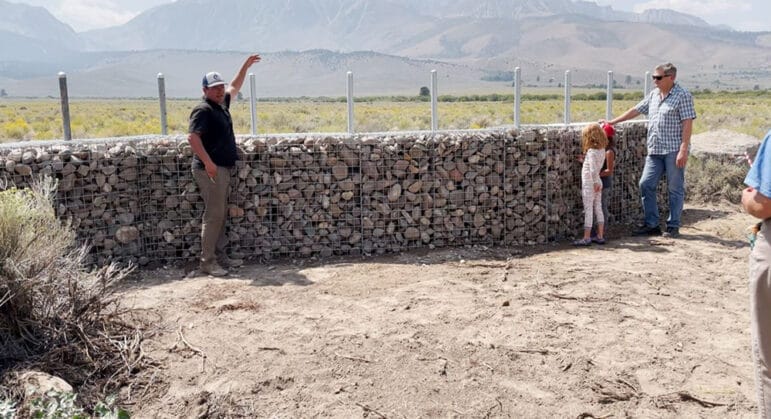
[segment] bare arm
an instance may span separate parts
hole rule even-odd
[[[765,196],[752,187],[748,187],[743,190],[742,197],[742,205],[747,213],[757,218],[764,220],[771,217],[771,199]]]
[[[254,63],[258,62],[262,59],[259,54],[253,54],[248,57],[230,83],[226,92],[230,93],[231,97],[235,98],[240,90],[243,84],[247,71]]]
[[[614,161],[615,153],[609,150],[610,151],[606,151],[605,155],[606,169],[600,172],[600,177],[605,177],[613,175],[614,169]]]
[[[680,168],[685,167],[687,162],[689,145],[692,133],[693,119],[687,119],[682,121],[682,138],[676,161],[676,166]]]
[[[217,168],[215,163],[211,159],[204,147],[200,135],[194,132],[189,134],[188,140],[194,153],[200,158],[204,165],[207,173],[210,178],[215,178],[217,173]]]
[[[628,110],[623,114],[607,122],[612,125],[632,119],[640,115],[641,114],[637,109],[633,107]]]

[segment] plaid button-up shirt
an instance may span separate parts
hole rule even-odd
[[[669,93],[662,99],[658,88],[653,90],[650,94],[636,105],[635,109],[642,114],[648,115],[647,151],[649,155],[662,155],[678,151],[682,141],[682,121],[696,118],[696,114],[692,95],[685,89],[675,82]]]

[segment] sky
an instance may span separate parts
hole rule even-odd
[[[616,10],[642,12],[648,9],[669,9],[699,17],[712,25],[727,25],[737,30],[748,31],[771,31],[771,2],[767,0],[649,0],[645,1],[635,0],[616,0],[612,1],[598,0],[598,4],[611,6]]]
[[[750,31],[771,31],[771,1],[765,0],[595,0],[599,4],[612,6],[615,10],[640,12],[653,8],[666,8],[697,16],[712,24],[720,24],[727,25],[737,30]],[[9,0],[13,2],[45,7],[56,17],[78,32],[123,24],[145,10],[162,4],[169,3],[176,0]]]

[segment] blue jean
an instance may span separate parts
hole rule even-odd
[[[685,193],[685,167],[679,169],[676,165],[677,151],[662,155],[647,155],[639,185],[641,194],[645,226],[650,227],[658,227],[660,223],[657,199],[657,188],[662,175],[666,173],[668,189],[669,205],[669,216],[667,220],[667,227],[679,228],[681,224],[681,214],[683,206]]]

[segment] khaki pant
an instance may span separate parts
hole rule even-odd
[[[755,378],[760,418],[768,418],[771,413],[771,373],[768,368],[771,363],[771,220],[765,220],[757,236],[754,248],[750,254],[749,263],[749,284],[752,345],[752,351],[755,369]]]
[[[215,262],[217,254],[224,254],[227,243],[225,224],[227,217],[227,205],[232,169],[217,166],[217,177],[211,180],[205,170],[193,169],[193,176],[199,188],[200,193],[204,201],[205,208],[202,218],[201,245],[202,249],[201,256],[201,263]]]

